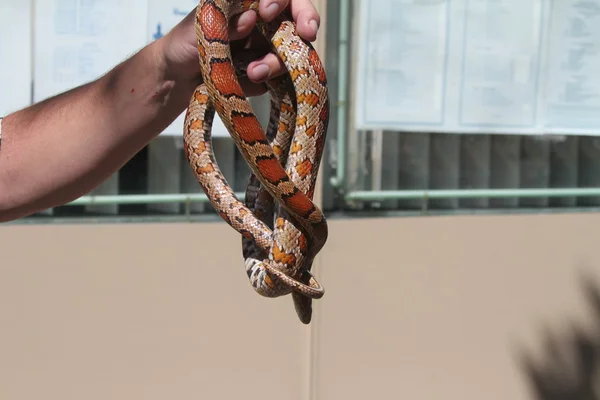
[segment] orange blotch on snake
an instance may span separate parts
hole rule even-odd
[[[315,135],[316,131],[316,126],[314,125],[312,125],[306,129],[306,132],[305,132],[307,136],[312,137]]]
[[[199,23],[205,38],[210,41],[211,40],[228,41],[228,22],[223,12],[213,4],[207,2],[202,7],[199,14]]]
[[[306,238],[305,235],[300,235],[300,236],[298,239],[298,246],[300,249],[302,253],[305,253],[307,251],[308,247],[308,243]]]
[[[317,74],[319,81],[323,84],[327,83],[326,82],[326,76],[325,71],[317,53],[313,48],[309,52],[308,56],[309,60]]]
[[[313,208],[313,204],[308,197],[299,191],[298,191],[293,195],[286,198],[285,202],[294,210],[301,215],[307,215]]]
[[[310,93],[310,94],[298,96],[298,102],[303,102],[313,107],[317,105],[319,102],[319,98],[316,94],[312,93]]]
[[[289,128],[287,123],[280,121],[278,128],[278,132],[284,132],[288,130]]]
[[[295,154],[302,150],[303,146],[299,143],[298,142],[294,142],[292,145],[291,149],[291,153]]]
[[[309,160],[304,160],[303,162],[297,165],[295,169],[302,178],[305,178],[311,173],[313,165]]]
[[[233,115],[231,118],[233,125],[234,130],[238,133],[243,140],[250,143],[258,141],[266,141],[266,138],[262,130],[262,127],[258,121],[255,116],[237,115]]]
[[[280,37],[273,40],[272,43],[275,48],[279,48],[282,44],[283,42],[283,38]]]
[[[235,95],[240,97],[244,97],[243,91],[237,80],[233,65],[229,62],[212,62],[210,69],[210,76],[216,88],[221,94],[226,96]]]
[[[206,53],[204,47],[202,45],[198,45],[197,48],[201,60],[205,60],[206,58]]]
[[[279,228],[283,228],[285,223],[285,221],[282,217],[278,217],[276,223],[276,227]]]
[[[307,73],[306,69],[292,69],[289,73],[293,81],[295,81],[300,75],[304,75]]]
[[[190,129],[197,130],[201,130],[203,127],[203,120],[199,119],[196,119],[190,123]]]
[[[201,142],[196,146],[195,153],[198,154],[203,152],[206,151],[207,147],[206,143],[202,142]]]
[[[295,255],[291,254],[285,253],[282,249],[277,246],[273,246],[273,257],[274,261],[288,265],[294,265],[296,261]]]
[[[281,146],[277,145],[273,145],[273,151],[276,156],[281,157],[281,156],[283,153],[283,148]]]
[[[302,126],[306,125],[307,121],[307,117],[305,116],[299,116],[297,120],[297,124],[298,126]]]
[[[288,179],[287,175],[282,167],[280,162],[275,158],[270,158],[266,159],[263,159],[256,161],[256,165],[257,165],[260,171],[267,180],[272,183],[276,183],[282,180],[286,180]]]
[[[281,112],[292,113],[294,113],[295,112],[294,107],[286,103],[283,103],[281,106]]]
[[[265,284],[271,288],[275,287],[274,286],[274,282],[273,282],[268,274],[265,274],[264,281]]]
[[[196,101],[202,104],[204,104],[208,103],[209,98],[207,94],[197,91],[195,92],[194,93],[194,97]]]
[[[199,174],[210,173],[214,172],[215,171],[214,166],[210,165],[212,164],[207,164],[207,165],[202,167],[198,167],[196,170]]]

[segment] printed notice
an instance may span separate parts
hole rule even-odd
[[[183,20],[198,4],[198,0],[148,0],[148,20],[147,39],[148,43],[161,38]],[[185,118],[185,111],[160,134],[164,136],[182,136]],[[230,136],[219,116],[215,113],[212,129],[212,136],[217,137]]]
[[[357,89],[354,117],[357,129],[385,129],[399,131],[416,131],[458,133],[539,134],[540,133],[600,135],[600,0],[385,0],[375,9],[369,1],[361,0],[358,48],[359,59],[355,82]]]
[[[464,12],[464,35],[463,62],[460,93],[460,125],[470,125],[479,128],[487,126],[496,127],[512,127],[533,128],[536,122],[537,80],[540,53],[542,0],[468,0]]]
[[[0,4],[0,117],[30,105],[31,101],[32,62],[31,53],[31,2],[22,0],[3,0]]]
[[[35,61],[34,76],[35,80],[34,101],[38,101],[81,85],[96,79],[103,75],[144,46],[147,16],[146,0],[44,0],[44,6],[36,7],[35,16],[35,40],[34,53]]]
[[[544,97],[545,113],[545,126],[553,130],[568,131],[575,133],[585,133],[596,134],[600,133],[600,0],[564,0],[551,2],[549,39],[547,66],[548,72],[544,79],[545,91]]]
[[[362,36],[358,59],[359,64],[357,95],[359,99],[356,111],[359,126],[374,126],[439,125],[443,123],[444,115],[444,96],[446,81],[446,57],[448,36],[449,2],[442,0],[417,2],[412,0],[378,0],[377,7],[373,7],[372,2],[363,0],[360,8]]]

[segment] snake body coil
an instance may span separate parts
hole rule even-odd
[[[244,61],[232,58],[228,29],[230,18],[242,12],[254,9],[258,15],[258,0],[200,0],[196,10],[196,28],[199,58],[203,81],[195,90],[187,109],[184,126],[184,147],[189,164],[212,205],[224,220],[242,235],[242,246],[246,270],[252,287],[262,296],[273,297],[291,294],[300,320],[304,323],[310,323],[312,312],[312,299],[323,297],[324,289],[310,272],[313,260],[326,242],[328,231],[325,216],[312,200],[325,141],[329,115],[328,89],[324,68],[313,46],[299,37],[289,11],[285,11],[268,24],[258,19],[257,28],[284,62],[288,73],[269,81],[267,85],[271,100],[271,114],[266,133],[257,119],[236,77],[244,72]],[[218,167],[211,146],[211,128],[216,110],[252,172],[243,203],[237,198]]]

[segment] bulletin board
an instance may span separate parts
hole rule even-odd
[[[184,18],[198,3],[193,0],[3,0],[0,4],[0,85],[0,115],[4,115],[94,80],[98,78],[151,42],[163,36]],[[162,132],[162,136],[179,136],[183,135],[184,112]],[[230,136],[219,118],[215,117],[213,125],[213,136]]]

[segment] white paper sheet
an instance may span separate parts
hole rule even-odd
[[[536,125],[537,73],[539,62],[541,4],[539,0],[505,0],[493,2],[486,0],[469,0],[460,23],[464,23],[462,56],[463,60],[460,82],[458,121],[459,126],[473,126],[480,129],[516,127],[522,129],[532,128]]]
[[[549,22],[548,49],[547,72],[544,77],[543,87],[544,91],[544,122],[548,128],[557,131],[570,131],[574,133],[600,133],[600,0],[563,0],[551,2]]]
[[[358,58],[359,68],[357,116],[359,125],[401,125],[405,124],[429,126],[442,124],[443,118],[443,95],[446,84],[446,51],[448,40],[447,32],[449,7],[447,1],[438,1],[433,4],[399,0],[379,0],[376,8],[371,1],[362,0],[360,9],[361,21],[360,53]]]
[[[145,30],[147,18],[146,0],[43,0],[43,7],[40,1],[35,11],[35,44],[34,48],[35,66],[35,80],[34,101],[39,101],[96,79],[139,50],[145,43]]]
[[[370,0],[361,0],[359,14],[358,70],[354,78],[357,90],[354,116],[357,129],[384,129],[402,131],[432,131],[453,133],[560,134],[600,134],[600,0],[430,0],[424,1],[402,0],[384,0],[376,9]]]
[[[147,37],[148,43],[163,36],[185,18],[198,4],[198,0],[148,0],[148,29]],[[161,133],[161,135],[170,136],[182,136],[185,116],[185,110],[176,120]],[[217,113],[213,121],[212,134],[215,137],[227,137],[229,134]]]
[[[0,4],[0,117],[30,105],[31,101],[32,61],[31,33],[32,29],[31,18],[32,7],[30,0],[2,0]]]

